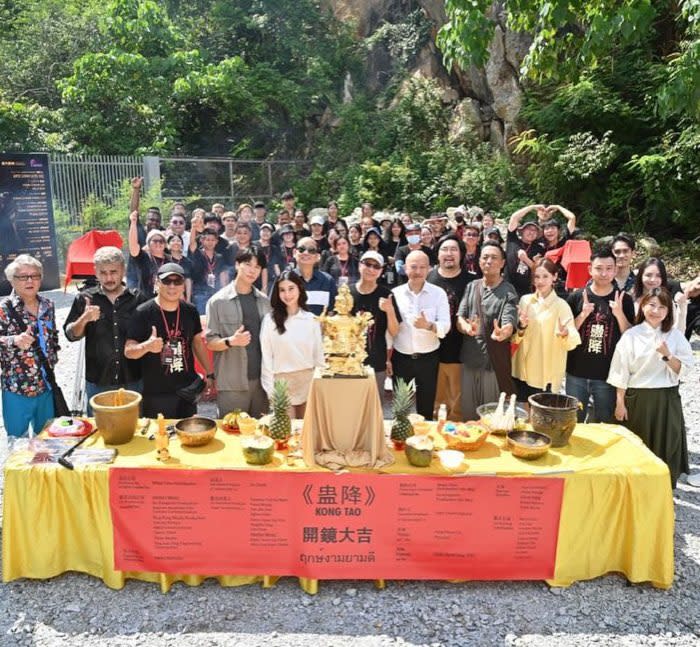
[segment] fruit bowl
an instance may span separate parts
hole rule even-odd
[[[469,422],[465,423],[448,423],[443,429],[441,436],[445,441],[448,448],[460,451],[476,451],[484,445],[489,435],[489,429],[477,422]]]

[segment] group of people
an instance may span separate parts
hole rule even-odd
[[[293,416],[302,418],[315,367],[323,366],[323,346],[318,314],[332,309],[339,285],[347,284],[354,299],[353,312],[371,312],[373,320],[367,334],[367,364],[372,367],[383,400],[385,377],[416,382],[416,412],[432,420],[443,403],[451,420],[475,419],[478,405],[498,399],[500,392],[515,393],[522,402],[535,392],[564,390],[582,402],[581,420],[625,423],[668,463],[673,482],[689,467],[678,385],[681,370],[694,362],[685,332],[689,297],[698,302],[700,280],[682,284],[669,280],[662,259],[650,258],[633,272],[635,241],[622,233],[608,246],[594,249],[590,261],[590,279],[584,288],[567,292],[556,253],[577,232],[575,215],[561,205],[527,205],[510,216],[505,239],[489,214],[477,209],[458,209],[450,220],[442,213],[418,223],[410,216],[376,216],[370,203],[362,206],[358,222],[348,225],[331,201],[326,216],[314,216],[308,225],[291,192],[286,192],[276,225],[268,221],[264,204],[242,205],[234,212],[217,203],[209,212],[174,206],[168,226],[163,229],[159,211],[148,209],[145,228],[140,224],[138,206],[140,179],[135,178],[129,226],[129,263],[118,248],[104,247],[95,254],[96,283],[77,294],[63,329],[69,341],[85,338],[87,396],[121,386],[142,392],[144,416],[185,417],[196,413],[196,394],[205,381],[195,371],[195,358],[205,370],[207,387],[216,386],[219,416],[239,408],[257,417],[266,412],[275,380],[288,382]],[[58,340],[52,303],[39,294],[42,265],[30,256],[20,255],[5,270],[14,292],[0,303],[0,354],[5,424],[9,434],[22,435],[31,423],[36,431],[53,412],[45,365],[56,365]]]

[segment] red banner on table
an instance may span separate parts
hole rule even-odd
[[[215,575],[285,575],[322,579],[549,579],[553,577],[564,480],[553,478],[442,477],[406,475],[290,473],[263,471],[134,469],[115,468],[110,471],[110,495],[116,570]]]

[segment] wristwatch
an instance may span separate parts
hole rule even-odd
[[[227,348],[231,348],[232,344],[231,346],[230,338],[226,337],[228,338],[224,338],[224,342]]]

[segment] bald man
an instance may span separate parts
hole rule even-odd
[[[405,260],[405,269],[408,280],[405,284],[394,288],[392,292],[401,320],[398,331],[394,338],[390,366],[394,380],[400,378],[406,381],[415,380],[416,386],[416,411],[427,419],[432,419],[438,372],[440,341],[450,329],[450,313],[447,295],[443,289],[426,282],[430,266],[429,258],[424,252],[417,250],[409,253]]]

